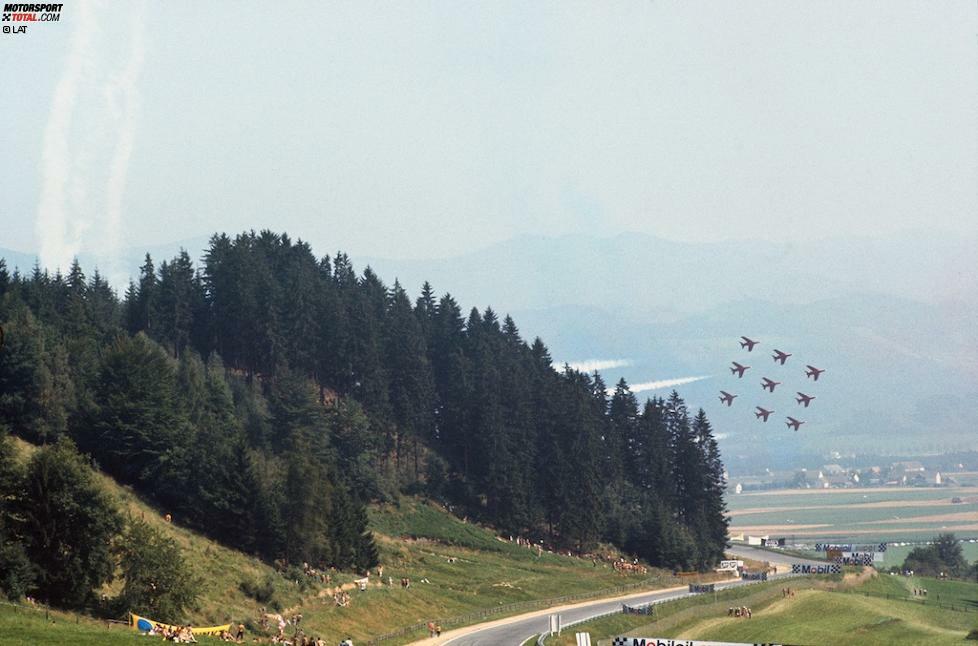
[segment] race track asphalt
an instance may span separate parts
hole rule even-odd
[[[590,602],[517,616],[453,631],[435,640],[425,640],[415,643],[427,645],[476,646],[518,646],[531,637],[549,629],[549,614],[559,614],[564,625],[569,623],[588,619],[618,610],[625,602],[633,606],[691,596],[687,588],[673,588],[666,590],[652,591]],[[813,559],[805,559],[747,546],[738,545],[727,550],[728,554],[738,557],[784,565],[795,563],[812,563]],[[717,590],[749,584],[738,579],[717,583]],[[791,577],[790,573],[771,576],[772,579]]]

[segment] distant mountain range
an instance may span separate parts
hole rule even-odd
[[[709,374],[711,378],[679,387],[686,399],[706,408],[723,438],[721,445],[730,467],[785,466],[826,453],[927,453],[978,446],[975,418],[978,384],[978,282],[973,268],[978,260],[978,239],[922,234],[875,239],[840,239],[798,244],[756,242],[678,243],[638,234],[610,237],[523,237],[454,258],[423,261],[360,259],[388,281],[396,277],[412,291],[426,278],[440,291],[449,291],[466,306],[491,304],[497,311],[511,312],[526,337],[542,336],[558,360],[628,359],[629,365],[604,372],[609,385],[622,375],[631,383]],[[734,359],[753,366],[741,381],[729,374],[729,362]],[[778,411],[767,424],[759,423],[751,412],[756,404]],[[816,384],[803,375],[806,362],[829,370]],[[750,355],[738,346],[741,333],[763,342]],[[760,390],[762,375],[784,382],[773,395]],[[808,421],[798,433],[789,431],[783,422],[786,414]],[[770,355],[775,347],[795,354],[782,368]],[[740,394],[731,408],[719,405],[719,389]],[[796,391],[818,396],[807,410],[795,403]]]
[[[715,424],[727,462],[733,470],[747,466],[785,467],[828,453],[912,454],[978,447],[974,408],[978,395],[978,283],[974,270],[978,254],[978,239],[923,233],[870,239],[843,239],[784,244],[751,241],[702,244],[672,242],[645,235],[521,237],[453,258],[422,260],[352,258],[359,271],[368,264],[390,285],[397,279],[413,294],[428,279],[439,293],[450,291],[464,307],[491,305],[497,312],[513,314],[525,337],[542,336],[557,360],[620,359],[629,363],[603,374],[610,386],[621,376],[634,383],[693,376],[710,377],[678,388],[688,400],[705,408]],[[134,276],[147,250],[157,263],[185,247],[195,260],[201,257],[207,237],[122,253],[124,267]],[[0,249],[9,266],[30,270],[35,257]],[[766,425],[755,420],[751,411],[756,404],[777,410]],[[806,362],[828,369],[817,384],[802,373]],[[733,359],[753,366],[740,381],[726,368]],[[769,354],[775,347],[795,354],[784,367],[775,364]],[[732,408],[722,407],[716,396],[721,388],[739,395]],[[742,333],[762,341],[750,355],[736,341]],[[760,390],[762,375],[784,382],[773,395]],[[794,400],[796,390],[817,396],[809,409],[800,408]],[[808,421],[799,432],[789,431],[783,423],[786,414]],[[88,272],[100,259],[82,255],[80,259]]]

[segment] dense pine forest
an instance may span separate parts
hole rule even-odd
[[[84,554],[58,545],[38,518],[37,500],[55,496],[50,464],[95,465],[149,497],[174,518],[226,544],[261,557],[363,570],[376,564],[377,552],[367,526],[365,504],[409,494],[426,496],[504,533],[542,539],[553,545],[585,551],[603,540],[664,567],[706,568],[722,556],[727,530],[723,498],[723,469],[710,424],[702,410],[691,412],[677,393],[640,403],[623,380],[609,391],[601,377],[555,366],[542,340],[524,341],[515,322],[488,309],[465,312],[449,294],[439,297],[427,282],[414,302],[398,282],[389,288],[368,268],[358,275],[346,254],[317,258],[306,243],[264,231],[215,236],[198,267],[185,252],[157,264],[149,257],[121,300],[96,270],[88,277],[76,261],[65,276],[36,268],[29,276],[10,271],[0,259],[0,320],[7,340],[0,354],[0,430],[45,446],[26,467],[15,467],[0,442],[0,571],[12,573],[0,581],[7,591],[38,592],[63,603],[80,603],[106,576],[97,545]],[[120,520],[109,513],[75,522],[102,537],[122,533]],[[65,487],[100,504],[81,472]],[[91,571],[80,592],[57,577]]]

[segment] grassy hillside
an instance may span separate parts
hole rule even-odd
[[[742,642],[778,642],[820,644],[846,643],[856,646],[870,646],[901,643],[960,644],[978,620],[968,609],[978,606],[978,584],[918,579],[914,582],[897,577],[881,576],[872,578],[848,576],[846,582],[800,579],[764,584],[714,602],[708,596],[662,605],[659,620],[652,622],[639,617],[617,615],[585,624],[574,629],[588,631],[602,646],[610,642],[610,637],[622,634],[649,637],[662,637]],[[727,616],[727,607],[741,605],[752,607],[753,615],[750,620]],[[927,587],[929,600],[926,604],[912,601],[912,586]],[[549,643],[558,646],[575,643],[572,630]],[[780,589],[787,585],[797,590],[794,598],[784,599]],[[948,609],[952,604],[957,610]]]
[[[164,520],[165,510],[157,510],[136,495],[130,488],[119,485],[114,479],[100,473],[98,477],[105,490],[117,501],[123,514],[141,518],[176,541],[185,552],[186,557],[202,580],[198,607],[190,614],[198,625],[220,624],[232,620],[238,621],[255,616],[255,609],[260,605],[241,590],[241,582],[246,581],[269,582],[273,585],[276,604],[284,608],[298,603],[302,597],[302,589],[293,581],[288,581],[271,567],[256,559],[221,545],[181,526],[177,517],[170,524]],[[14,440],[24,459],[36,448],[21,440]],[[110,596],[116,593],[119,586],[118,581],[103,591]],[[140,613],[134,607],[133,612]]]
[[[292,580],[261,561],[222,546],[180,525],[180,518],[164,521],[165,510],[157,509],[109,477],[100,474],[99,480],[125,513],[142,518],[178,542],[203,580],[198,607],[187,615],[195,625],[244,622],[252,635],[261,635],[257,624],[259,606],[280,610],[286,617],[301,611],[303,628],[334,643],[348,635],[358,642],[423,621],[439,620],[445,628],[478,621],[483,610],[503,609],[502,614],[513,614],[541,607],[532,603],[545,599],[610,590],[624,584],[645,584],[646,588],[675,582],[665,571],[646,575],[621,576],[605,563],[531,550],[499,538],[489,529],[458,519],[437,506],[407,497],[395,505],[374,506],[370,511],[370,523],[380,550],[385,582],[372,575],[367,592],[355,591],[352,573],[335,573],[329,587],[300,577]],[[79,633],[72,643],[85,644],[86,635],[102,635],[91,643],[127,643],[136,638],[117,628],[107,632],[104,624],[67,614],[51,623],[39,618],[44,614],[0,606],[0,644],[60,643],[64,634]],[[242,583],[269,583],[273,590],[272,601],[258,601],[242,591]],[[337,585],[349,589],[352,603],[346,608],[336,606],[332,595]],[[35,447],[18,440],[17,444],[24,459]],[[411,579],[412,587],[403,590],[398,583],[403,576]],[[103,592],[115,594],[118,581]],[[408,642],[410,634],[389,643]],[[384,584],[391,576],[394,586]]]
[[[147,642],[124,626],[116,626],[108,627],[105,622],[98,622],[74,614],[49,611],[48,612],[24,609],[16,609],[7,605],[0,605],[0,646],[34,646],[38,644],[70,644],[74,646],[120,646]]]
[[[595,566],[590,560],[545,553],[538,557],[535,551],[499,539],[489,530],[461,520],[434,506],[406,498],[397,506],[374,507],[371,511],[371,523],[380,549],[385,579],[393,577],[394,587],[373,580],[367,593],[354,593],[351,608],[337,608],[331,600],[307,602],[303,608],[304,621],[317,633],[351,635],[355,641],[423,621],[439,620],[445,628],[476,622],[480,617],[459,618],[469,613],[539,600],[612,589],[623,584],[647,582],[649,586],[673,582],[667,573],[660,572],[647,576],[623,577],[601,561]],[[541,607],[527,605],[508,609],[500,614],[512,614]],[[411,589],[403,590],[398,583],[401,576],[412,579]],[[409,641],[410,636],[404,636],[390,643]],[[422,636],[422,630],[412,636]]]
[[[839,643],[840,638],[849,644],[864,646],[882,646],[899,643],[932,644],[959,644],[975,623],[975,617],[967,613],[948,611],[885,598],[850,595],[817,590],[806,590],[789,600],[775,600],[756,612],[751,620],[721,617],[696,620],[676,632],[676,636],[693,639],[746,641],[750,640],[765,641],[776,640],[800,643]]]

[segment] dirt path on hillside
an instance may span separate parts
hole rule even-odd
[[[863,567],[861,571],[857,573],[850,572],[845,574],[843,577],[843,585],[849,587],[857,586],[862,584],[877,576],[878,574],[874,567]]]

